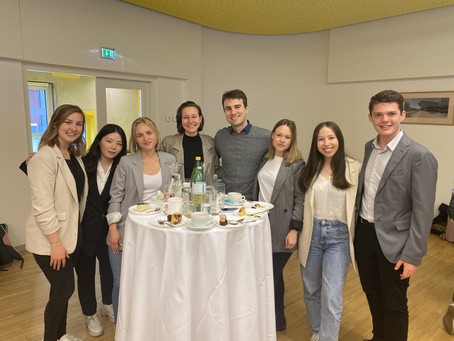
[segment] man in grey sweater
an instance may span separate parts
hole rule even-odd
[[[222,177],[226,187],[226,193],[231,192],[240,192],[245,196],[247,200],[252,200],[252,190],[255,178],[264,156],[267,153],[270,139],[270,131],[266,129],[251,125],[246,118],[249,108],[247,104],[247,98],[244,92],[238,89],[225,92],[223,95],[222,100],[223,109],[227,120],[231,126],[220,129],[215,136],[215,150],[222,162]]]

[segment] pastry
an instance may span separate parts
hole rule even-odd
[[[228,221],[225,214],[220,214],[219,217],[219,224],[222,226],[224,226],[228,225]]]
[[[238,215],[240,216],[244,216],[246,215],[245,206],[244,208],[243,206],[239,208]]]
[[[172,225],[176,225],[181,224],[182,220],[182,214],[180,213],[175,213],[171,214],[171,217],[170,222]]]
[[[143,202],[137,204],[137,211],[139,212],[143,212],[147,211],[149,207],[149,203]]]

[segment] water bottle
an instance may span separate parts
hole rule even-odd
[[[195,159],[195,163],[190,182],[191,188],[191,197],[196,207],[196,211],[200,211],[200,208],[203,201],[203,197],[206,191],[206,182],[201,161],[201,157],[197,156]]]

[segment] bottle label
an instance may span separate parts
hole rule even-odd
[[[205,183],[201,182],[202,183],[196,182],[198,183],[193,183],[192,188],[192,193],[195,194],[203,194],[205,191]]]

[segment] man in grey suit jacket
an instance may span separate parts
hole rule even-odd
[[[358,190],[356,202],[357,224],[354,247],[361,283],[367,298],[372,316],[374,341],[407,340],[408,326],[407,290],[410,276],[415,272],[427,250],[427,242],[432,222],[437,178],[437,162],[433,155],[423,146],[410,139],[400,128],[400,123],[404,120],[406,113],[403,109],[404,99],[399,93],[391,90],[385,90],[372,97],[369,104],[369,119],[378,133],[375,139],[366,143],[364,160],[359,178]]]

